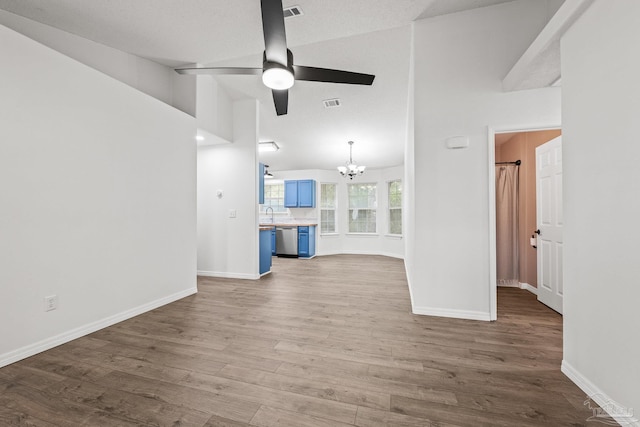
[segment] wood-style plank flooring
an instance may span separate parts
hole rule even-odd
[[[499,289],[499,321],[489,323],[412,315],[402,260],[376,256],[340,255],[307,260],[274,259],[273,273],[257,281],[199,278],[199,293],[6,367],[0,369],[0,425],[59,426],[267,426],[300,427],[323,426],[584,426],[592,413],[583,404],[586,396],[560,372],[562,352],[562,317],[541,304],[527,290]]]

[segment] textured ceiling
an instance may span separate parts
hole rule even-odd
[[[408,24],[414,20],[505,2],[496,0],[284,0],[284,6],[301,6],[304,15],[285,20],[288,44],[294,54],[296,64],[351,70],[375,74],[377,79],[371,87],[305,82],[296,82],[290,93],[289,115],[277,117],[274,112],[270,93],[255,76],[218,77],[233,97],[251,97],[261,101],[260,140],[277,140],[281,147],[279,152],[264,157],[272,171],[294,169],[331,169],[347,160],[348,148],[346,141],[354,139],[354,159],[371,168],[402,165],[406,126],[410,30]],[[191,63],[260,66],[263,47],[259,0],[0,0],[0,8],[108,46],[171,66]],[[336,109],[324,109],[322,99],[341,98],[343,106]]]

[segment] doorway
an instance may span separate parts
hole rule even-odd
[[[497,320],[497,288],[499,282],[503,286],[512,286],[527,290],[537,295],[538,280],[537,275],[537,258],[536,239],[531,240],[537,229],[536,220],[536,165],[535,148],[555,138],[561,134],[560,126],[543,126],[545,127],[489,129],[489,172],[490,248],[490,282],[491,320]],[[517,213],[514,224],[510,224],[505,228],[514,235],[504,239],[504,223],[500,223],[502,230],[498,231],[497,223],[498,213],[496,207],[496,200],[501,201],[502,194],[496,194],[496,177],[502,178],[506,171],[496,168],[496,163],[503,163],[505,168],[516,167],[517,191],[513,201],[516,205],[509,211],[512,216],[514,209]],[[508,268],[498,268],[498,261],[514,263]],[[498,277],[499,270],[503,276],[505,271],[509,271],[509,277]],[[506,187],[501,187],[500,191],[504,192]],[[496,240],[501,234],[500,243]],[[519,165],[515,166],[515,161],[519,161]],[[511,247],[498,246],[507,244]],[[501,255],[510,254],[505,258]]]

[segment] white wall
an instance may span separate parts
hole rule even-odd
[[[195,260],[195,119],[163,103],[7,28],[0,26],[0,173],[0,366],[4,365],[155,307],[196,292]],[[59,297],[59,309],[44,313],[43,297],[54,294]]]
[[[410,245],[412,262],[407,267],[413,301],[413,309],[415,313],[488,320],[490,316],[490,286],[495,286],[489,282],[488,155],[487,126],[526,125],[531,122],[560,122],[560,88],[553,88],[507,93],[501,91],[501,80],[547,22],[548,14],[546,2],[515,1],[509,3],[418,21],[414,23],[415,131],[414,152],[415,172],[415,188],[415,229],[405,233],[415,236],[415,245]],[[456,134],[470,137],[470,148],[453,150],[445,148],[445,139]]]
[[[14,14],[0,9],[0,25],[4,25],[59,52],[114,78],[151,96],[177,108],[191,115],[195,115],[195,77],[180,76],[172,69],[157,63],[92,41],[38,22]]]
[[[638,21],[640,2],[633,0],[619,0],[614,2],[596,1],[566,34],[561,43],[562,55],[563,151],[565,235],[564,276],[564,353],[563,370],[589,394],[600,393],[628,409],[635,409],[636,419],[640,418],[640,368],[640,344],[638,340],[638,303],[640,299],[640,267],[636,228],[640,214],[640,145],[637,140],[640,133],[640,58],[637,53],[640,40]]]
[[[210,145],[224,143],[230,143],[233,139],[233,102],[226,91],[212,75],[194,76],[196,77],[196,117],[200,133],[204,138],[199,145]],[[190,76],[182,76],[186,78],[193,78]]]
[[[312,179],[317,180],[317,190],[316,195],[317,201],[315,209],[299,208],[289,209],[290,216],[300,219],[311,219],[319,223],[320,219],[320,184],[337,183],[337,233],[322,236],[318,225],[316,255],[349,254],[367,254],[382,255],[400,258],[404,258],[404,244],[403,237],[388,235],[388,201],[387,186],[390,181],[404,178],[404,169],[401,165],[393,168],[377,169],[367,169],[365,173],[351,180],[343,178],[336,170],[308,170],[286,171],[271,171],[275,177],[273,182],[281,182],[285,180]],[[348,234],[348,195],[347,184],[360,182],[365,183],[375,183],[377,187],[377,233],[372,235]]]
[[[415,185],[416,181],[415,176],[415,65],[415,51],[414,47],[415,29],[414,30],[415,23],[411,23],[411,28],[410,49],[411,53],[410,60],[408,85],[407,120],[404,160],[403,203],[404,260],[405,268],[408,284],[415,283],[413,276],[415,269],[415,264],[416,242],[415,236],[416,226],[415,203],[416,197]],[[412,307],[414,307],[412,289],[409,284],[409,290]]]
[[[233,114],[234,126],[233,131],[234,139],[232,143],[198,148],[198,181],[197,185],[198,201],[198,275],[255,279],[259,278],[258,251],[258,164],[257,160],[258,138],[258,103],[253,99],[234,102]],[[236,210],[236,218],[229,218],[229,210]],[[223,192],[222,197],[217,196],[218,189]]]

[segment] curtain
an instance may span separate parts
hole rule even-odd
[[[496,177],[496,241],[497,263],[497,277],[498,285],[507,286],[519,286],[519,261],[518,238],[518,221],[519,165],[497,165],[495,173]]]

